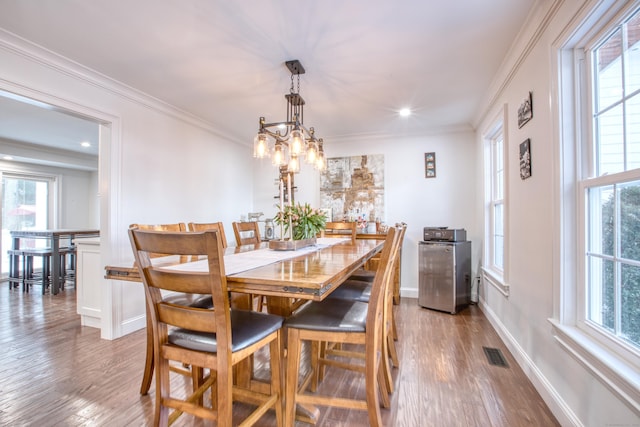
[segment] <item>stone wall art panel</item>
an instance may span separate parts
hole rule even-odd
[[[327,167],[320,177],[320,188],[321,208],[331,209],[331,220],[336,221],[372,221],[384,219],[384,154],[344,157],[327,159]]]

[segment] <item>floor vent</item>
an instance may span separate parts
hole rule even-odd
[[[499,349],[495,348],[483,347],[484,352],[488,360],[489,364],[496,366],[509,367],[502,353]]]

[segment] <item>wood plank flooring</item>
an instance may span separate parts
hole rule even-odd
[[[75,292],[68,288],[56,296],[39,294],[39,288],[26,295],[18,289],[9,290],[6,282],[0,285],[0,426],[144,426],[153,424],[154,386],[148,396],[140,396],[138,392],[144,360],[144,330],[113,341],[102,340],[97,329],[81,326],[75,307]],[[475,426],[480,427],[559,426],[556,420],[492,328],[478,307],[472,306],[456,315],[441,313],[420,308],[415,299],[405,299],[396,307],[400,340],[397,344],[402,366],[394,371],[397,387],[392,397],[392,408],[381,411],[386,426]],[[320,389],[357,396],[364,394],[364,384],[357,374],[330,368]],[[321,408],[319,426],[364,426],[368,425],[366,412]],[[509,366],[505,368],[488,364],[483,347],[500,348]],[[174,425],[189,426],[212,425],[183,415]],[[172,380],[173,387],[180,389],[187,385],[185,378],[176,375]],[[258,426],[275,426],[274,417],[269,413]],[[264,363],[257,361],[258,376],[265,376]],[[238,406],[236,415],[241,415],[244,409]],[[309,425],[298,421],[298,427]]]

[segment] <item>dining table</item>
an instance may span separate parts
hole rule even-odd
[[[226,248],[224,258],[227,289],[242,298],[233,299],[236,308],[251,309],[251,295],[263,295],[267,297],[267,312],[287,317],[307,301],[322,301],[336,289],[351,275],[379,252],[384,244],[384,235],[378,239],[359,239],[352,243],[350,238],[318,238],[315,245],[294,251],[281,251],[269,249],[269,242]],[[105,267],[105,278],[135,282],[142,282],[137,266],[132,265],[109,265]],[[175,269],[197,271],[206,271],[206,260],[184,262],[178,257],[167,256],[152,260],[155,265]],[[250,378],[252,370],[244,369],[237,381],[253,388],[259,388],[265,385]],[[153,358],[153,335],[147,323],[147,359]],[[145,372],[141,387],[141,394],[146,394],[152,381],[152,372]],[[315,414],[307,414],[307,421],[312,423]]]
[[[54,296],[58,293],[61,287],[61,279],[60,274],[61,270],[60,257],[60,241],[68,239],[72,243],[75,238],[92,237],[100,236],[99,230],[93,229],[43,229],[39,230],[15,230],[10,232],[12,240],[12,249],[15,251],[21,249],[21,239],[45,239],[48,243],[47,247],[51,249],[51,292]],[[12,260],[13,266],[13,271],[18,271],[18,258],[14,256]]]

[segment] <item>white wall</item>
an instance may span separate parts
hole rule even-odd
[[[418,241],[422,240],[423,226],[448,226],[452,228],[466,228],[469,239],[473,241],[474,258],[479,252],[478,240],[480,231],[473,228],[477,214],[474,210],[476,193],[473,184],[476,174],[476,155],[474,147],[474,133],[469,131],[416,137],[371,138],[325,143],[325,151],[328,158],[372,154],[383,154],[385,161],[385,212],[382,219],[389,224],[402,221],[408,224],[402,254],[401,295],[408,297],[417,297],[418,281]],[[267,160],[256,165],[256,194],[255,205],[274,215],[273,201],[262,194],[277,195],[277,170]],[[319,173],[304,164],[295,179],[300,191],[296,195],[296,201],[307,202],[319,207]],[[426,179],[424,156],[426,152],[436,152],[437,168],[437,177]],[[474,275],[476,264],[474,260]]]
[[[250,148],[230,142],[203,123],[139,93],[130,90],[65,60],[26,44],[7,33],[0,32],[0,89],[36,99],[71,111],[103,124],[100,129],[99,210],[101,237],[101,265],[120,265],[132,262],[133,258],[126,232],[129,223],[152,223],[202,221],[223,221],[230,230],[231,221],[253,208],[253,177]],[[140,284],[100,279],[103,292],[102,337],[112,339],[144,326],[144,300]],[[64,224],[77,219],[70,213]]]
[[[491,121],[506,104],[508,113],[505,136],[507,180],[506,205],[508,212],[507,236],[509,248],[507,267],[509,295],[504,295],[488,283],[483,283],[480,290],[481,307],[562,425],[604,426],[609,425],[638,425],[639,417],[554,340],[549,320],[554,314],[554,301],[560,297],[554,293],[554,267],[564,261],[554,258],[554,226],[561,219],[553,217],[558,212],[553,197],[561,186],[554,164],[559,153],[558,136],[554,131],[551,105],[555,102],[553,88],[558,75],[552,67],[554,52],[552,45],[584,4],[593,2],[558,2],[540,4],[530,26],[523,29],[523,38],[519,40],[504,66],[498,73],[494,88],[483,108],[476,141],[477,167],[476,192],[482,195],[482,132],[492,125]],[[519,176],[519,144],[527,138],[531,138],[532,177],[523,181]],[[529,91],[533,92],[533,119],[519,130],[517,124],[517,110],[528,95]],[[475,207],[476,212],[483,212],[482,197],[478,196]],[[552,14],[544,15],[556,6],[560,6]]]

